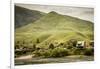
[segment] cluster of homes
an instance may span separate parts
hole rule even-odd
[[[84,48],[89,47],[94,47],[94,41],[87,42],[85,41],[78,41],[76,47],[81,47],[83,48],[86,47]]]

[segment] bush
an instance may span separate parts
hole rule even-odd
[[[69,46],[68,44],[67,49],[72,49],[74,47],[70,45]]]
[[[76,47],[77,41],[76,39],[72,39],[68,41],[68,44],[72,46]]]
[[[74,48],[72,52],[73,52],[73,55],[83,55],[90,56],[94,55],[94,49],[92,48]]]
[[[63,48],[54,48],[56,49],[52,50],[51,56],[54,57],[61,57],[69,55],[68,50]]]
[[[73,53],[75,55],[83,55],[84,53],[84,49],[80,48],[74,48]]]
[[[36,56],[42,56],[47,58],[48,57],[61,57],[69,55],[68,50],[63,48],[55,48],[53,49],[49,49],[43,52],[37,51],[35,53]]]
[[[85,48],[84,55],[89,56],[95,55],[94,54],[94,49],[92,48]]]
[[[39,51],[34,51],[33,53],[35,57],[41,56],[41,52]]]
[[[52,51],[53,50],[49,49],[42,53],[42,56],[47,57],[52,57],[51,53],[52,55]]]

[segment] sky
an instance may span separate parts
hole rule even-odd
[[[49,5],[45,5],[31,4],[17,4],[19,3],[15,4],[15,5],[23,7],[28,9],[41,11],[42,12],[48,13],[52,11],[54,11],[60,14],[67,15],[79,18],[85,20],[89,21],[94,22],[94,9],[93,8],[79,7],[65,6],[61,6]]]

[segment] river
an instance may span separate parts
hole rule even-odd
[[[92,56],[88,56],[78,55],[68,56],[56,58],[48,58],[38,57],[34,57],[33,59],[32,55],[26,55],[28,56],[23,56],[16,58],[15,59],[15,65],[22,65],[35,64],[39,64],[52,63],[62,63],[75,62],[89,61],[93,61],[94,59],[94,57]]]

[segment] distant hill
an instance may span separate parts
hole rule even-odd
[[[18,6],[15,5],[15,28],[16,28],[26,25],[35,21],[39,19],[46,14],[35,10],[31,10]]]
[[[16,29],[16,40],[23,40],[36,42],[37,37],[40,41],[41,42],[37,45],[40,46],[45,46],[45,43],[47,43],[47,44],[51,42],[52,42],[52,43],[56,41],[57,42],[66,42],[66,41],[71,39],[84,40],[93,40],[93,23],[89,21],[84,20],[69,16],[65,15],[62,15],[53,11],[51,11],[51,12],[42,17],[38,20],[32,23],[22,27]]]
[[[68,29],[72,30],[71,29],[84,32],[85,31],[92,31],[93,29],[93,23],[89,21],[84,20],[69,16],[65,15],[62,15],[57,13],[53,11],[49,13],[44,16],[35,22],[33,22],[33,23],[28,25],[18,29],[21,29],[18,31],[23,31],[21,32],[26,31],[34,32],[35,30],[42,31],[46,30],[50,30],[50,31],[54,29],[55,30],[60,30],[58,31],[63,30],[70,30]]]

